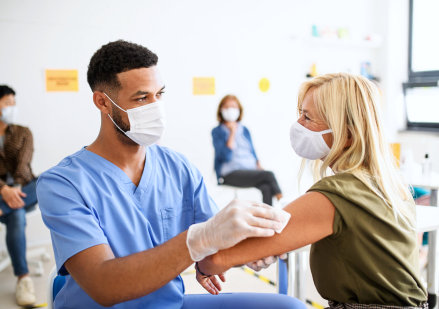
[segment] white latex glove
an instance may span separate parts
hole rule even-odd
[[[199,261],[210,255],[214,254],[220,250],[231,247],[243,240],[250,237],[268,237],[273,236],[275,232],[280,232],[286,225],[290,218],[290,214],[282,210],[274,208],[265,204],[253,202],[234,200],[214,216],[205,222],[194,224],[190,226],[188,230],[186,243],[193,261]]]
[[[254,270],[255,271],[259,271],[262,269],[268,268],[269,266],[277,261],[277,256],[270,256],[265,258],[252,262],[246,264],[246,266]],[[287,257],[287,253],[285,253],[279,256],[278,257],[281,259],[286,259]]]

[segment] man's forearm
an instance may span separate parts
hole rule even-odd
[[[186,236],[187,232],[183,232],[160,246],[124,257],[109,259],[92,268],[92,272],[85,274],[80,271],[76,265],[70,265],[66,261],[66,267],[81,287],[96,301],[102,305],[110,305],[138,298],[148,294],[162,287],[180,274],[185,269],[193,263],[190,257],[186,244]]]

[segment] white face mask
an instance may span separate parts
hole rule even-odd
[[[161,137],[164,131],[165,125],[165,119],[163,107],[164,102],[156,102],[135,108],[124,110],[113,101],[108,95],[104,93],[111,102],[117,107],[128,114],[128,117],[130,126],[130,130],[126,132],[121,129],[115,122],[109,114],[107,114],[118,129],[136,143],[143,146],[149,146],[157,142]]]
[[[17,109],[15,105],[13,106],[9,106],[2,108],[1,112],[2,114],[0,117],[0,121],[5,122],[3,123],[9,124],[13,123],[15,119]]]
[[[325,157],[329,154],[330,150],[323,138],[322,134],[330,133],[333,131],[330,129],[318,132],[311,131],[303,126],[296,121],[291,127],[290,134],[291,145],[296,153],[300,156],[307,159],[314,160],[321,159]]]
[[[229,122],[233,122],[237,120],[239,118],[240,114],[240,110],[237,108],[224,108],[222,109],[221,110],[221,114],[224,120]]]

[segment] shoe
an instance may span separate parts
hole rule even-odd
[[[35,294],[34,285],[32,279],[28,276],[26,276],[22,278],[17,282],[16,291],[16,299],[17,305],[22,306],[27,306],[32,305],[36,302],[36,298]]]

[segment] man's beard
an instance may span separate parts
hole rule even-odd
[[[125,132],[129,131],[131,129],[130,128],[129,124],[124,123],[121,116],[121,112],[117,107],[113,106],[112,107],[112,112],[113,116],[112,117],[114,122],[113,125],[114,129],[116,130],[118,139],[123,143],[129,145],[138,145],[137,143],[132,140],[122,132],[121,131],[121,130]],[[116,127],[119,126],[119,128]]]

